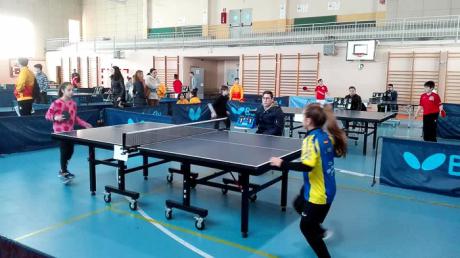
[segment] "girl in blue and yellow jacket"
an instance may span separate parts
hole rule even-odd
[[[326,217],[336,193],[336,189],[334,165],[334,157],[346,155],[346,137],[343,131],[338,127],[337,122],[333,114],[332,109],[328,106],[323,109],[319,104],[310,104],[304,112],[303,126],[307,131],[307,135],[302,144],[302,153],[300,162],[284,162],[279,158],[272,158],[270,163],[274,166],[280,167],[284,170],[294,170],[303,172],[304,184],[301,199],[301,217],[300,228],[307,241],[319,258],[330,257],[328,250],[323,240],[327,232],[321,225]],[[327,131],[322,128],[327,124]]]

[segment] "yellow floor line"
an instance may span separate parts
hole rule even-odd
[[[259,250],[246,246],[226,240],[222,239],[212,236],[201,233],[195,232],[197,231],[187,229],[180,227],[167,223],[152,219],[152,220],[145,218],[140,215],[126,211],[121,210],[111,207],[110,211],[118,214],[131,217],[148,222],[152,223],[156,223],[168,228],[184,233],[186,233],[198,237],[217,243],[221,244],[235,248],[254,254],[264,257],[272,258],[276,258],[279,256],[272,255],[260,250]]]
[[[82,214],[76,216],[60,222],[56,223],[44,228],[31,232],[21,236],[14,239],[16,241],[24,240],[24,239],[39,235],[55,230],[82,220],[88,218],[92,216],[97,215],[109,210],[111,208],[123,203],[127,202],[123,200],[119,200],[121,201],[113,202],[106,207]],[[147,196],[145,195],[150,195],[163,190],[163,189],[167,187],[161,187],[150,192],[141,194],[142,195]]]
[[[65,226],[95,215],[102,213],[108,210],[109,210],[110,207],[106,207],[97,210],[82,214],[63,221],[49,226],[32,232],[16,238],[13,240],[18,241],[35,236],[58,229]]]

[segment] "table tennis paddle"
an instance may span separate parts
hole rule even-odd
[[[306,87],[305,85],[303,88],[304,91],[307,91],[308,89],[307,85]]]
[[[442,110],[441,113],[441,117],[444,118],[445,118],[447,114],[446,114],[445,110]]]
[[[67,111],[63,111],[62,114],[64,121],[66,121],[70,119],[70,113]]]

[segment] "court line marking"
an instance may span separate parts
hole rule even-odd
[[[167,223],[156,220],[152,218],[148,219],[140,215],[125,211],[113,208],[109,211],[122,215],[127,216],[148,222],[152,223],[156,223],[168,228],[184,233],[204,239],[217,243],[232,247],[238,249],[254,254],[264,257],[273,258],[278,258],[278,256],[273,255],[260,250],[259,250],[246,246],[233,242],[216,237],[197,232],[196,231],[184,228]]]
[[[56,223],[41,229],[33,231],[27,234],[17,237],[13,240],[18,241],[19,241],[35,236],[52,231],[82,220],[98,214],[100,214],[110,209],[110,207],[106,207],[93,211],[89,212],[69,218],[69,219]]]
[[[162,225],[152,218],[139,206],[138,205],[137,211],[141,216],[145,218],[146,222],[147,221],[158,229],[165,234],[177,242],[193,252],[194,252],[199,255],[206,258],[213,258],[215,257],[205,252],[184,240],[178,236],[167,229]],[[129,200],[129,197],[125,199]]]
[[[48,226],[31,232],[15,238],[13,239],[16,241],[24,240],[24,239],[47,233],[52,231],[74,223],[90,217],[96,215],[97,215],[109,210],[114,207],[125,202],[120,200],[121,201],[114,202],[103,208],[102,208],[75,216],[65,220],[52,224]],[[162,190],[167,187],[162,187],[149,192],[142,194],[143,195],[149,195],[153,194]]]

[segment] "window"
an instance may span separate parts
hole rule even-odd
[[[0,15],[0,35],[5,35],[0,41],[0,58],[4,59],[22,57],[35,57],[35,32],[33,24],[28,20],[24,18],[12,16],[6,16]]]
[[[80,21],[76,20],[69,20],[69,41],[72,42],[76,42],[80,41]]]

